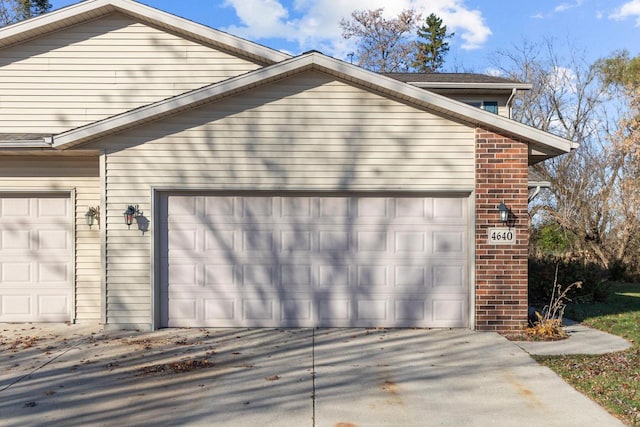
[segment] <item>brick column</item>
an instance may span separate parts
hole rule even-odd
[[[528,300],[528,266],[527,262],[528,250],[528,149],[526,144],[477,128],[476,133],[475,211],[475,296],[476,330],[506,332],[518,329],[526,323]],[[488,228],[504,226],[500,222],[497,207],[503,201],[512,212],[512,225],[517,237],[516,243],[512,245],[496,245],[488,243]]]

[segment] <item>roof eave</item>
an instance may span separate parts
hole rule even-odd
[[[42,140],[23,140],[21,141],[0,141],[0,150],[7,149],[11,149],[44,148],[52,148],[52,144]]]
[[[54,139],[54,148],[65,149],[98,137],[130,127],[209,102],[216,98],[224,96],[300,72],[311,67],[359,85],[421,106],[425,108],[459,120],[470,125],[497,132],[507,137],[541,146],[552,155],[567,153],[578,146],[572,142],[548,133],[446,97],[361,68],[315,52],[306,54],[212,85],[202,88],[85,126],[62,133]]]
[[[531,84],[523,83],[493,83],[471,82],[466,83],[462,82],[419,82],[407,81],[408,84],[425,89],[466,89],[507,90],[517,89],[518,90],[529,90],[533,87]]]

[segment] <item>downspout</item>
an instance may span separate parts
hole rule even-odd
[[[512,112],[511,108],[512,102],[517,92],[517,90],[516,88],[512,88],[512,90],[511,94],[506,103],[506,105],[508,109],[508,115],[511,120],[512,117]],[[538,190],[539,192],[539,187]]]
[[[540,192],[541,190],[541,186],[537,185],[533,190],[533,193],[530,188],[528,199],[528,203],[531,203]]]

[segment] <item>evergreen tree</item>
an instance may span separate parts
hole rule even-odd
[[[420,72],[435,72],[441,69],[444,63],[444,58],[449,50],[449,44],[447,39],[453,37],[455,33],[447,34],[447,26],[443,24],[442,19],[432,13],[426,19],[424,24],[418,29],[417,33],[418,37],[426,41],[416,41],[416,51],[414,58],[413,66]]]

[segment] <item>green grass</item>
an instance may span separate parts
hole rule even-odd
[[[640,426],[640,284],[613,284],[607,303],[569,305],[565,312],[565,316],[576,320],[595,328],[624,337],[632,342],[633,346],[627,351],[596,356],[581,355],[569,356],[537,356],[537,361],[553,370],[578,390],[592,398],[627,424],[633,426]]]

